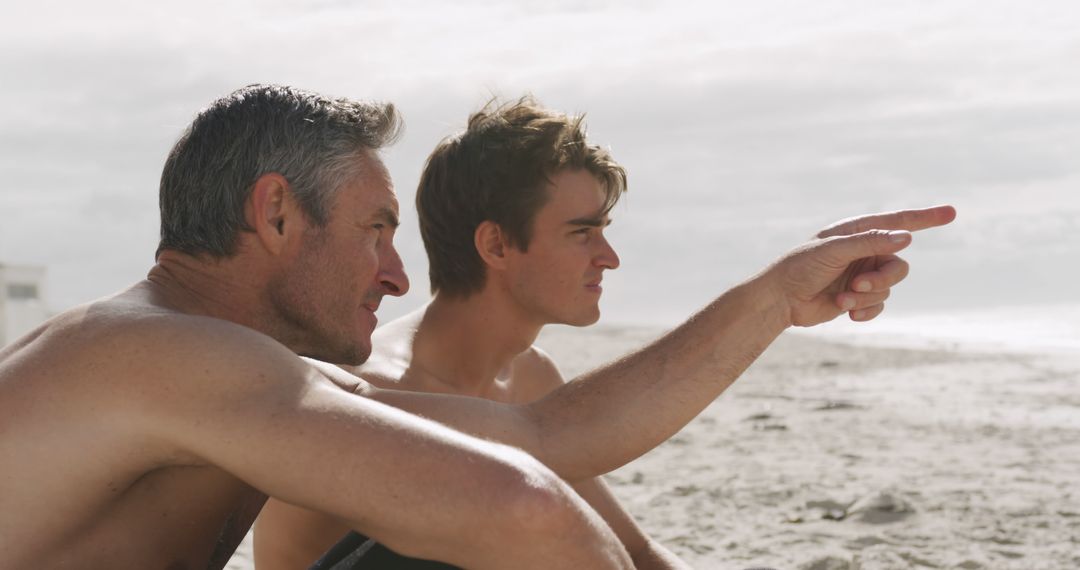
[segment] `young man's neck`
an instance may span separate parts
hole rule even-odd
[[[486,290],[465,298],[437,295],[424,310],[414,345],[414,358],[421,359],[429,370],[439,370],[439,380],[461,389],[465,393],[480,392],[494,381],[506,375],[514,358],[529,348],[538,336],[543,324],[530,320],[513,301]]]

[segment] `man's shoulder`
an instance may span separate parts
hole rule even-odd
[[[92,345],[105,350],[129,352],[138,359],[152,362],[169,361],[196,361],[223,355],[244,358],[247,354],[263,356],[267,353],[288,353],[288,349],[268,336],[251,328],[223,319],[177,311],[154,306],[127,305],[90,307],[83,321],[69,324],[76,331],[93,339]]]
[[[232,322],[206,316],[187,314],[156,306],[119,299],[109,299],[80,307],[59,315],[50,321],[36,338],[21,350],[28,356],[45,363],[59,376],[72,378],[77,384],[91,380],[96,388],[122,388],[137,383],[143,391],[168,386],[181,389],[197,377],[230,376],[238,369],[251,368],[288,359],[299,361],[287,348],[262,333]]]
[[[140,442],[162,443],[150,435],[183,431],[167,427],[184,426],[234,407],[236,402],[255,403],[284,401],[303,390],[303,378],[319,379],[320,375],[285,347],[258,332],[227,321],[201,316],[189,315],[145,305],[107,300],[86,305],[56,316],[0,358],[0,415],[23,402],[51,401],[56,404],[17,415],[32,423],[62,417],[67,424],[125,439],[137,433]],[[177,450],[171,448],[165,455],[175,460]]]

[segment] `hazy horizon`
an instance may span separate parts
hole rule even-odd
[[[439,139],[462,128],[468,114],[494,95],[513,98],[529,91],[554,109],[586,113],[592,141],[609,147],[630,173],[630,192],[615,210],[610,235],[624,263],[605,279],[604,323],[673,323],[835,219],[866,212],[952,202],[960,212],[953,227],[918,235],[908,254],[913,274],[889,304],[896,313],[1078,302],[1075,283],[1080,277],[1080,35],[1080,6],[1066,2],[917,2],[885,6],[848,1],[732,3],[685,2],[675,11],[658,2],[601,3],[580,9],[568,2],[430,4],[421,2],[245,2],[220,5],[202,1],[163,9],[134,2],[44,2],[15,7],[0,40],[0,71],[7,87],[0,95],[0,168],[6,183],[0,194],[0,262],[47,265],[46,301],[57,311],[116,291],[144,277],[157,243],[157,179],[167,151],[200,107],[238,87],[255,82],[291,84],[337,96],[394,101],[408,125],[402,141],[384,153],[402,203],[403,227],[397,240],[414,286],[407,298],[386,302],[382,323],[426,301],[426,266],[411,199],[423,160]]]

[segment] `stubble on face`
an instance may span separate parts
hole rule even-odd
[[[289,338],[294,340],[288,346],[301,355],[336,364],[358,365],[366,361],[371,351],[370,335],[363,339],[355,339],[348,322],[343,322],[343,315],[351,314],[351,280],[338,264],[330,246],[331,236],[327,227],[313,227],[306,230],[303,250],[283,274],[270,285],[270,300]]]
[[[371,334],[377,321],[373,314],[385,294],[402,294],[408,285],[403,273],[396,277],[391,263],[387,279],[394,287],[385,287],[379,277],[384,255],[393,254],[392,229],[397,226],[397,208],[388,171],[372,150],[364,150],[358,157],[358,176],[340,187],[334,195],[329,218],[323,227],[308,225],[298,252],[289,260],[270,290],[270,300],[278,321],[294,341],[286,344],[298,354],[337,364],[358,365],[366,361],[372,351]],[[390,232],[384,235],[384,226],[390,226]]]

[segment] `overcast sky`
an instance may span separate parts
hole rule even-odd
[[[550,107],[587,114],[592,140],[609,147],[630,172],[630,193],[616,211],[611,234],[624,265],[605,281],[605,321],[670,323],[835,219],[863,212],[951,202],[961,211],[954,227],[918,237],[909,255],[914,273],[892,304],[903,311],[1077,301],[1080,247],[1080,4],[1069,2],[920,1],[876,3],[854,1],[658,2],[406,2],[187,2],[162,10],[154,2],[39,1],[6,8],[0,27],[0,262],[47,265],[47,300],[57,311],[113,292],[146,275],[157,240],[156,185],[165,153],[200,107],[239,86],[255,82],[288,83],[338,96],[394,101],[406,115],[407,135],[385,154],[405,209],[399,243],[415,287],[406,300],[388,304],[384,320],[426,299],[426,267],[410,202],[424,157],[439,139],[461,128],[468,114],[492,95],[511,97],[530,91]]]

